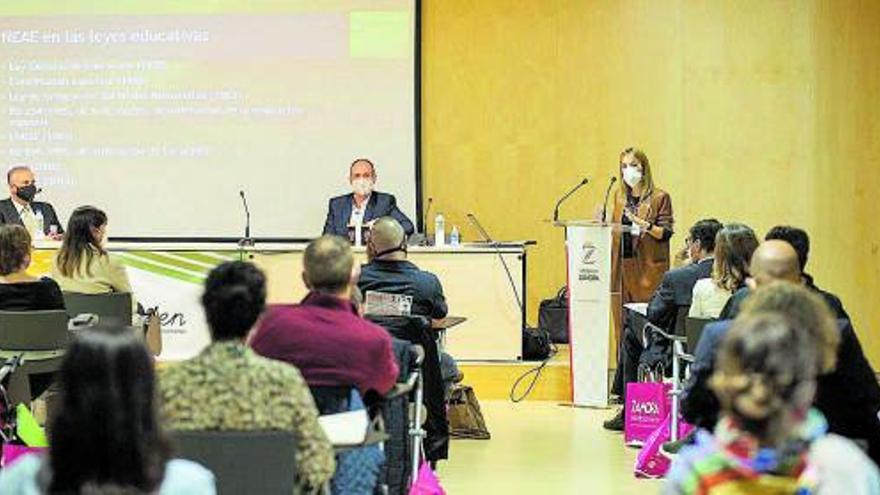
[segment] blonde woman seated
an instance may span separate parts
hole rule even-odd
[[[759,312],[738,317],[725,337],[718,353],[718,365],[709,383],[721,404],[722,414],[713,434],[699,429],[695,444],[685,447],[672,465],[664,490],[665,494],[821,494],[880,495],[880,476],[875,465],[850,440],[827,432],[827,422],[819,411],[811,408],[817,386],[816,378],[827,351],[817,337],[801,328],[792,320],[777,312]]]
[[[132,315],[136,314],[137,306],[125,267],[105,250],[106,239],[107,215],[99,209],[91,206],[78,207],[71,215],[61,248],[57,254],[52,267],[52,276],[58,283],[63,291],[90,294],[99,294],[115,292],[132,294]]]
[[[716,236],[712,277],[698,280],[693,289],[692,300],[688,316],[693,318],[710,319],[718,318],[730,297],[745,284],[752,255],[759,243],[754,231],[746,225],[735,223],[731,223],[722,228]]]

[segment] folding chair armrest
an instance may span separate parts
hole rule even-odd
[[[408,394],[414,389],[415,383],[415,373],[412,373],[408,381],[404,383],[396,383],[382,398],[386,401],[392,400],[397,398]]]
[[[681,336],[669,333],[663,329],[651,323],[646,321],[642,331],[643,335],[647,335],[649,332],[657,334],[664,338],[673,342],[686,342],[686,336]]]

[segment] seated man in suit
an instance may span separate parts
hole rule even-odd
[[[335,236],[324,236],[311,242],[306,249],[303,258],[303,279],[310,292],[298,305],[275,305],[267,310],[250,340],[250,345],[259,355],[289,363],[297,367],[310,387],[356,387],[364,396],[370,391],[385,395],[394,385],[398,375],[398,368],[391,344],[391,338],[383,328],[361,318],[351,301],[351,290],[358,276],[359,268],[355,263],[350,245],[342,238]]]
[[[10,198],[0,201],[0,224],[18,224],[24,226],[34,238],[40,228],[39,219],[42,216],[42,234],[54,239],[59,239],[63,233],[63,228],[51,204],[44,202],[33,201],[36,194],[41,191],[36,187],[34,175],[30,168],[23,166],[15,166],[8,171],[7,176]]]
[[[875,463],[880,462],[880,420],[877,416],[880,405],[880,389],[874,371],[864,355],[858,338],[848,319],[836,319],[836,331],[833,335],[834,353],[819,378],[814,404],[827,418],[830,432],[867,442],[869,455]],[[751,311],[778,311],[795,320],[806,331],[823,333],[821,325],[834,327],[833,314],[825,298],[802,282],[797,254],[785,241],[771,240],[762,244],[752,257],[753,284],[756,288],[754,301],[750,298],[744,302],[744,313]],[[709,378],[714,371],[716,352],[731,323],[727,320],[706,325],[696,350],[690,378],[685,385],[681,408],[683,417],[693,424],[711,430],[717,421],[720,405],[708,385]],[[665,452],[675,453],[680,446],[680,441],[663,446]]]
[[[724,226],[716,219],[705,219],[697,222],[690,229],[687,241],[688,263],[665,274],[648,304],[647,319],[653,324],[670,331],[675,328],[678,310],[690,306],[693,288],[697,280],[710,277],[713,269],[713,255],[716,235]],[[625,399],[626,383],[638,381],[637,372],[640,359],[644,349],[640,336],[642,329],[627,325],[618,353],[619,359],[611,392]],[[604,428],[615,431],[622,431],[624,427],[624,411],[622,407],[613,418],[603,423]]]
[[[359,225],[366,227],[371,227],[376,219],[386,216],[392,217],[400,223],[407,235],[411,235],[414,231],[414,225],[404,213],[400,211],[396,204],[396,198],[390,194],[374,191],[377,176],[374,165],[370,160],[361,158],[356,160],[351,164],[349,178],[353,192],[330,199],[323,235],[330,234],[349,238],[349,229]]]
[[[806,287],[818,293],[827,303],[837,318],[849,320],[849,316],[839,298],[835,295],[821,289],[815,285],[813,277],[805,271],[809,253],[810,243],[808,234],[802,229],[789,226],[775,226],[765,235],[765,240],[779,240],[784,241],[791,245],[797,254],[800,280]],[[749,293],[749,287],[744,287],[731,297],[721,314],[720,319],[732,319],[737,316],[740,306]]]

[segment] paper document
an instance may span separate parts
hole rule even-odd
[[[365,439],[369,423],[369,418],[365,409],[360,410],[319,416],[319,422],[332,445],[356,445],[362,443]]]

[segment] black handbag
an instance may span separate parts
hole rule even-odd
[[[524,328],[522,331],[522,359],[528,361],[542,361],[548,358],[551,352],[551,341],[549,333],[545,330],[541,328]]]
[[[553,343],[561,343],[566,344],[569,342],[568,333],[568,295],[566,287],[562,287],[557,293],[554,298],[541,301],[539,308],[538,326],[548,332]]]

